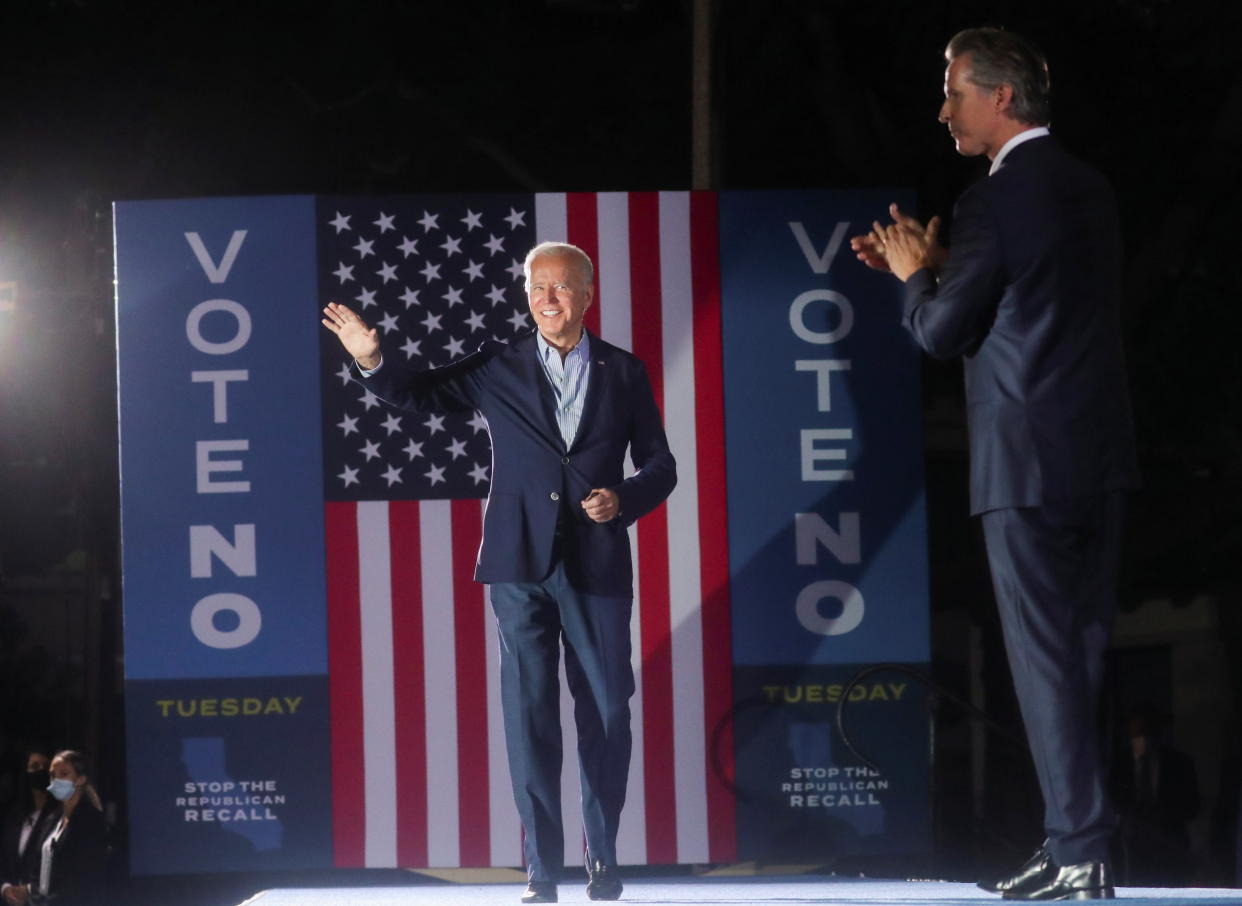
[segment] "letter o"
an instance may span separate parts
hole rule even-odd
[[[219,649],[232,649],[242,647],[252,642],[260,632],[262,621],[260,609],[251,599],[242,595],[230,593],[216,593],[203,598],[194,607],[191,614],[191,628],[196,638],[205,645]],[[214,616],[223,611],[231,611],[237,614],[240,624],[229,632],[219,631],[214,624]]]
[[[223,299],[214,299],[201,302],[190,311],[186,321],[186,332],[188,340],[194,348],[201,352],[214,355],[223,355],[233,353],[244,347],[250,338],[252,326],[248,311],[241,305],[233,300]],[[232,339],[221,342],[210,341],[202,336],[200,328],[203,316],[216,311],[222,311],[231,314],[236,322],[236,331]]]
[[[851,303],[843,294],[830,290],[818,289],[804,292],[794,299],[789,314],[790,327],[799,338],[810,343],[824,345],[833,343],[845,337],[852,329],[854,317]],[[839,308],[841,315],[841,323],[834,329],[829,331],[813,330],[805,324],[804,311],[811,303],[817,301],[831,302]]]
[[[857,628],[862,621],[865,609],[862,594],[854,587],[841,581],[825,580],[809,584],[798,596],[796,604],[796,615],[802,626],[812,633],[828,636],[845,634]],[[819,601],[829,597],[837,598],[844,604],[841,616],[831,619],[822,616],[819,610]]]

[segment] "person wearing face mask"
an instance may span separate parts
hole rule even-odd
[[[49,767],[51,759],[48,748],[34,747],[27,752],[24,761],[24,770],[15,806],[5,817],[0,835],[0,902],[10,903],[7,893],[10,889],[29,883],[37,877],[39,861],[39,843],[43,838],[47,825],[59,815],[60,805],[47,791],[50,780]]]
[[[106,823],[99,806],[99,800],[88,780],[86,759],[80,752],[65,750],[56,754],[49,766],[50,780],[46,791],[59,803],[59,812],[43,826],[43,835],[37,846],[39,855],[37,873],[26,883],[10,887],[3,893],[5,906],[103,906],[107,905],[106,884]]]

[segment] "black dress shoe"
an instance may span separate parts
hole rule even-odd
[[[1052,862],[1045,844],[1040,847],[1014,874],[994,880],[982,880],[976,885],[987,892],[1004,894],[1010,891],[1021,889],[1039,882]]]
[[[1058,867],[1051,863],[1038,882],[1005,892],[1003,898],[1017,900],[1070,900],[1113,899],[1115,895],[1109,866],[1103,862],[1086,862],[1062,867]]]
[[[553,882],[530,881],[521,897],[521,904],[535,904],[558,903],[557,885]]]
[[[623,886],[617,867],[605,865],[601,861],[592,859],[588,856],[586,866],[588,876],[587,893],[589,900],[611,901],[619,899],[623,890]]]

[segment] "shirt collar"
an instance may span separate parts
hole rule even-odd
[[[1004,159],[1012,149],[1029,140],[1051,134],[1047,126],[1040,126],[1025,130],[1011,137],[1002,147],[993,160],[989,172],[989,176],[995,174],[1000,168]]]
[[[589,332],[583,328],[580,340],[565,357],[576,356],[585,361],[589,354]],[[559,351],[554,347],[536,330],[537,350],[541,359],[546,361],[551,353],[555,353],[559,358]]]

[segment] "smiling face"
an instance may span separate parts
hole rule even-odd
[[[1010,136],[1022,128],[1005,113],[1012,96],[1012,87],[1004,84],[990,91],[984,89],[970,81],[970,55],[966,54],[952,59],[945,71],[945,100],[940,110],[939,121],[946,124],[955,141],[958,152],[966,157],[985,154],[992,159]]]
[[[573,348],[581,337],[583,317],[593,300],[593,286],[585,278],[581,267],[573,255],[552,252],[538,256],[531,262],[528,298],[531,313],[538,330],[545,340],[563,353]]]

